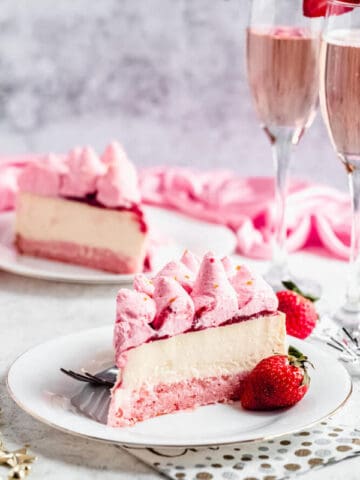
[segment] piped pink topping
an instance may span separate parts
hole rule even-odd
[[[180,261],[190,270],[196,274],[197,274],[201,263],[199,258],[189,250],[185,250],[185,251],[182,256]]]
[[[133,285],[134,289],[140,292],[141,292],[145,293],[151,297],[153,297],[154,291],[154,282],[145,275],[141,273],[136,275],[135,274]]]
[[[133,347],[143,344],[153,336],[154,332],[150,325],[154,320],[156,313],[156,306],[154,300],[144,293],[127,289],[121,289],[118,294],[117,299],[116,321],[114,331],[114,345],[117,364],[121,363],[121,354],[125,351]]]
[[[188,268],[181,262],[175,261],[171,261],[159,272],[155,278],[162,276],[170,277],[179,282],[182,287],[189,293],[192,291],[195,276],[193,271]]]
[[[254,295],[255,279],[252,273],[243,265],[237,265],[233,271],[229,279],[231,284],[235,290],[237,295],[238,303],[238,308],[241,309],[250,302]],[[234,274],[233,272],[237,272]]]
[[[226,273],[229,279],[235,272],[234,266],[233,263],[230,258],[226,256],[227,257],[223,257],[221,261]]]
[[[104,176],[100,177],[97,182],[97,200],[104,205],[110,207],[123,206],[127,207],[139,203],[141,199],[136,170],[134,166],[128,159],[124,150],[117,142],[112,142],[106,149],[102,157],[102,161],[107,167],[107,171]]]
[[[177,281],[170,277],[160,276],[155,279],[154,300],[156,304],[156,317],[152,324],[153,328],[157,330],[159,335],[164,336],[172,336],[183,332],[191,328],[194,316],[194,305],[192,300],[185,290],[181,286]]]
[[[204,256],[191,296],[194,302],[197,321],[196,325],[200,327],[209,327],[219,325],[234,316],[238,310],[238,305],[236,292],[230,283],[227,277],[223,266],[220,260],[215,258],[210,252]]]
[[[104,174],[106,170],[105,165],[100,160],[98,156],[93,149],[89,147],[81,148],[78,147],[70,151],[67,157],[66,162],[69,168],[67,173],[63,176],[62,183],[60,190],[60,195],[74,197],[83,197],[96,191],[96,185],[98,177]]]
[[[106,149],[101,159],[97,155],[91,147],[82,148],[78,147],[70,151],[68,155],[59,155],[51,154],[28,163],[19,177],[18,184],[20,191],[51,197],[74,197],[87,200],[88,195],[97,193],[97,200],[106,207],[113,208],[133,208],[139,204],[141,199],[136,170],[134,166],[127,157],[123,149],[117,142],[113,142]]]
[[[46,196],[57,196],[61,186],[62,176],[67,172],[67,168],[61,157],[50,153],[47,157],[40,160],[28,163],[20,175],[18,181],[19,186],[21,191]]]
[[[259,276],[253,273],[243,265],[233,264],[227,257],[221,261],[209,253],[204,257],[200,267],[194,271],[185,264],[195,266],[194,262],[190,263],[183,259],[197,259],[189,252],[184,254],[180,262],[173,261],[168,264],[151,281],[143,274],[136,275],[134,282],[135,291],[120,290],[118,297],[118,313],[115,334],[120,337],[115,340],[118,362],[125,361],[124,353],[130,348],[153,339],[176,335],[191,330],[219,326],[236,317],[250,317],[262,312],[275,312],[278,305],[277,297],[269,285]],[[124,325],[128,322],[129,326]]]
[[[275,312],[278,307],[278,299],[270,285],[259,275],[253,275],[253,282],[251,286],[251,297],[249,301],[242,307],[240,309],[238,313],[239,316],[249,316],[253,315],[258,312],[266,311],[271,312]],[[239,293],[238,296],[239,299]]]

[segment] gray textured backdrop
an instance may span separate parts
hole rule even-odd
[[[272,170],[269,145],[255,118],[246,81],[244,50],[244,33],[250,4],[249,0],[60,0],[0,0],[0,37],[1,153],[12,153],[31,151],[63,151],[77,144],[90,143],[100,150],[110,138],[119,138],[139,165],[169,164],[192,165],[202,167],[230,167],[243,174],[270,174]],[[319,114],[315,123],[302,141],[295,154],[292,169],[294,173],[345,188],[347,179],[331,148]]]

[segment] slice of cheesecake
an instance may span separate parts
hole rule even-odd
[[[129,161],[120,145],[112,143],[105,151],[100,159],[91,148],[75,149],[66,157],[51,155],[46,158],[30,164],[26,167],[19,179],[19,192],[16,211],[15,242],[17,249],[21,253],[84,266],[116,273],[128,273],[139,272],[143,270],[146,254],[148,230],[142,209],[135,168]]]
[[[284,314],[277,311],[277,298],[269,285],[260,277],[252,273],[244,265],[232,266],[227,258],[221,261],[210,253],[205,256],[201,263],[190,253],[186,252],[180,262],[171,262],[150,281],[141,275],[135,279],[134,290],[120,289],[117,299],[117,315],[114,333],[116,363],[119,368],[119,377],[113,389],[107,424],[114,427],[128,426],[140,421],[164,414],[217,402],[229,402],[239,399],[241,381],[260,360],[276,353],[286,354],[285,339],[286,335]]]

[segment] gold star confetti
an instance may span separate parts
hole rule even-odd
[[[0,450],[0,465],[3,465],[11,467],[15,466],[17,463],[15,458],[14,460],[13,454],[4,450]]]
[[[8,480],[23,479],[25,479],[29,472],[30,472],[31,468],[29,465],[18,465],[13,468],[10,471],[8,476]]]
[[[23,479],[28,475],[31,469],[30,464],[37,460],[35,456],[28,454],[27,447],[25,447],[12,451],[6,449],[1,439],[0,442],[0,466],[7,467],[11,469],[8,475],[8,480]],[[1,409],[0,414],[1,416]]]

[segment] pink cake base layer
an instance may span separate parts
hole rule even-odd
[[[138,272],[142,270],[142,266],[134,259],[120,255],[109,249],[96,248],[69,242],[41,241],[26,238],[17,234],[15,242],[16,248],[20,253],[62,262],[79,265],[108,272],[121,274]]]
[[[154,386],[143,385],[139,390],[132,391],[130,395],[130,402],[126,402],[126,406],[116,405],[114,394],[109,408],[108,425],[114,427],[121,427],[130,426],[140,421],[181,410],[192,409],[202,405],[206,405],[219,402],[224,403],[229,403],[239,399],[240,395],[240,383],[247,373],[239,373],[239,374],[202,378],[192,378],[188,380],[170,384],[161,383]],[[115,388],[113,393],[115,393],[117,388],[121,390],[121,386]]]

